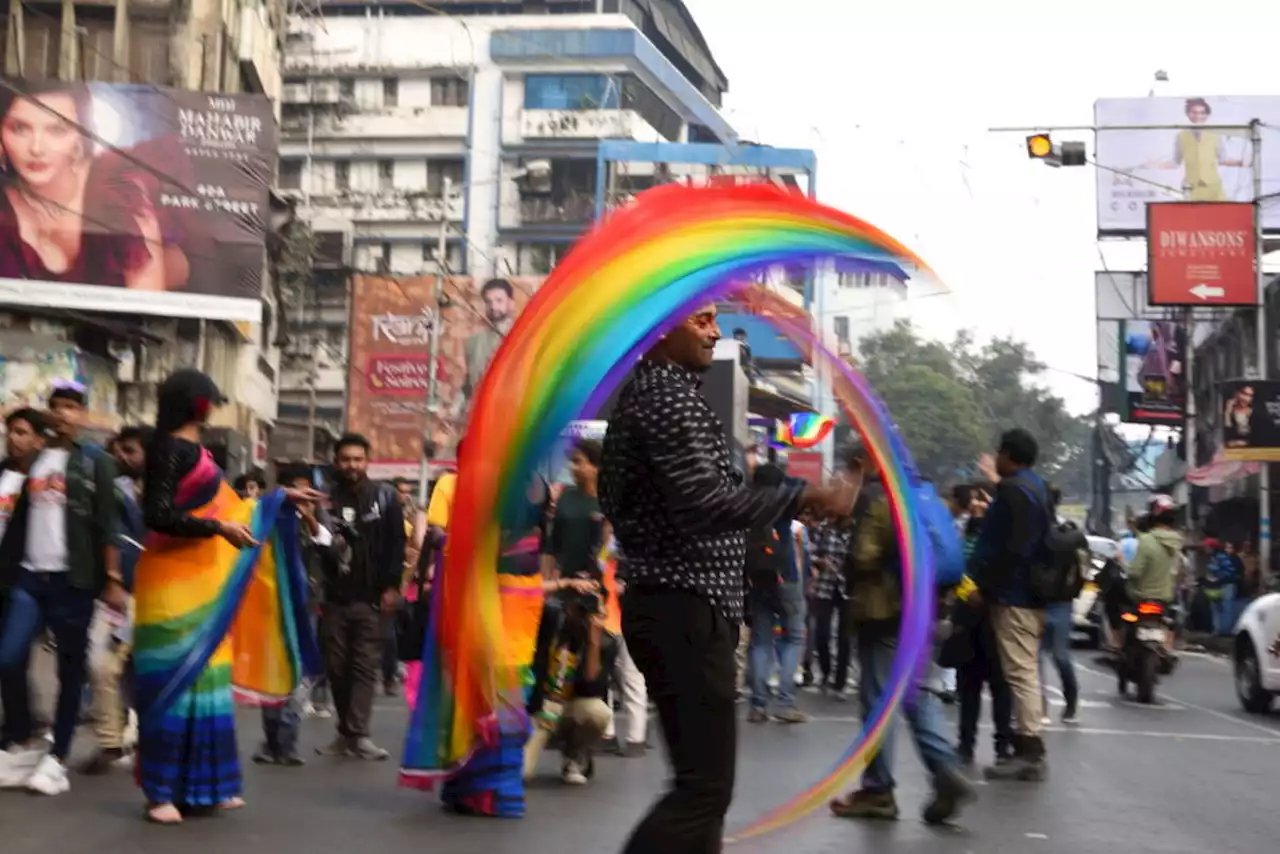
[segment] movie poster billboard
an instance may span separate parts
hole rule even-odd
[[[1280,382],[1241,379],[1223,382],[1221,397],[1223,409],[1222,446],[1224,459],[1233,461],[1280,462]]]
[[[277,130],[270,101],[263,96],[200,93],[145,85],[93,83],[57,83],[6,78],[0,96],[0,303],[260,322],[264,232],[269,219],[269,193],[277,151]]]
[[[425,429],[440,455],[454,447],[464,431],[470,402],[494,353],[542,279],[515,277],[476,280],[469,277],[452,277],[445,279],[443,309],[437,304],[435,276],[389,277],[359,275],[353,276],[348,388],[347,429],[364,434],[372,444],[371,478],[418,477]],[[432,332],[437,322],[441,325],[436,364],[437,406],[428,411],[429,359]]]
[[[1172,321],[1127,320],[1120,323],[1120,344],[1127,404],[1126,422],[1175,426],[1182,423],[1186,399],[1186,388],[1183,364],[1186,341],[1184,327]]]
[[[1150,202],[1177,201],[1210,202],[1253,202],[1253,146],[1248,124],[1260,119],[1262,196],[1280,191],[1280,96],[1196,96],[1105,99],[1095,102],[1098,220],[1099,233],[1139,235],[1146,231],[1146,205]],[[1280,205],[1265,208],[1263,228],[1270,231],[1280,229]],[[1161,129],[1130,129],[1157,125],[1168,126]],[[1108,131],[1106,127],[1127,126]]]

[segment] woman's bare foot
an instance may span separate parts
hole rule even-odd
[[[225,799],[218,804],[218,810],[229,811],[241,809],[245,806],[245,800],[238,796]]]
[[[163,825],[175,825],[183,822],[183,816],[175,805],[171,804],[154,804],[148,806],[146,816],[148,821]]]

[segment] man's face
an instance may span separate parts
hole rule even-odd
[[[575,449],[571,454],[569,459],[570,471],[576,485],[580,488],[585,487],[599,472],[581,451]]]
[[[300,490],[306,490],[314,487],[308,478],[300,476],[288,481],[283,482],[281,485],[286,488],[290,488]],[[304,510],[308,509],[312,506],[312,502],[306,501],[295,502],[299,509]]]
[[[485,291],[483,295],[487,317],[489,321],[496,324],[508,320],[514,308],[513,300],[502,287],[494,287]]]
[[[64,398],[54,398],[50,403],[51,425],[56,434],[63,439],[74,439],[79,433],[85,418],[86,410],[83,405],[75,401]]]
[[[1195,124],[1204,124],[1208,120],[1209,114],[1208,110],[1202,105],[1196,104],[1187,109],[1187,116],[1190,121]]]
[[[131,477],[138,477],[143,473],[145,466],[145,454],[140,442],[135,439],[118,440],[114,445],[113,453],[122,474]]]
[[[414,497],[414,492],[412,484],[404,482],[397,483],[397,492],[402,505],[407,507],[412,505]]]
[[[6,450],[9,456],[19,460],[28,460],[36,454],[43,447],[44,439],[28,421],[19,418],[14,420],[8,427],[6,442]]]
[[[706,305],[666,335],[657,349],[662,356],[678,366],[700,373],[708,370],[713,365],[715,346],[722,336],[717,320],[717,312],[714,305]]]
[[[1009,477],[1016,473],[1018,468],[1005,451],[1000,451],[996,456],[996,468],[997,474],[1001,477]]]
[[[246,499],[256,499],[260,497],[261,491],[258,483],[254,480],[248,480],[244,485]]]
[[[346,480],[353,483],[363,479],[366,475],[368,462],[368,457],[364,448],[358,445],[345,445],[338,450],[335,461],[340,474]]]

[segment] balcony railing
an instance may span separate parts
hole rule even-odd
[[[547,197],[523,197],[520,202],[521,224],[525,225],[536,224],[580,224],[592,221],[595,215],[595,198],[585,195],[575,195],[557,201]]]

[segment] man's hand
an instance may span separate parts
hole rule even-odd
[[[381,610],[384,615],[394,614],[400,602],[400,594],[398,590],[394,588],[389,588],[383,591],[381,599]]]
[[[803,503],[819,516],[831,518],[851,515],[861,486],[861,475],[856,473],[841,473],[823,487],[807,486],[803,496]]]
[[[122,614],[126,613],[128,604],[128,594],[121,580],[112,578],[108,580],[102,596],[102,601],[113,610]]]

